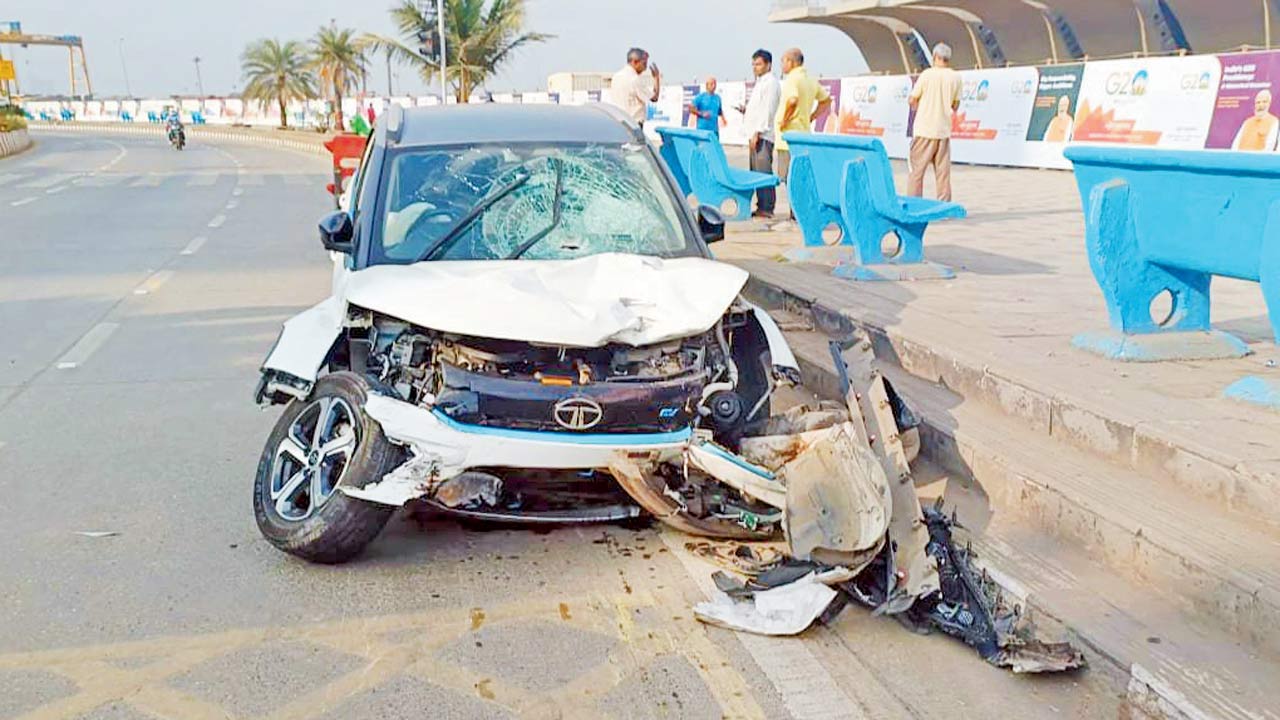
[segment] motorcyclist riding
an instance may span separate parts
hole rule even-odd
[[[179,114],[175,109],[166,116],[165,120],[167,135],[168,139],[175,148],[180,149],[185,145],[185,131]]]

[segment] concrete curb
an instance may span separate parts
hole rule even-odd
[[[0,158],[11,156],[22,152],[30,148],[34,144],[26,129],[22,129],[6,132],[0,132]]]
[[[251,128],[194,125],[185,127],[189,138],[213,142],[225,142],[293,150],[314,155],[329,156],[329,151],[324,148],[323,143],[330,139],[331,135],[296,131],[266,130]],[[164,129],[162,125],[146,123],[87,123],[83,122],[59,123],[33,122],[29,127],[34,132],[103,134],[137,136],[163,137]]]

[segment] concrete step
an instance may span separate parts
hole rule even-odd
[[[1070,348],[1066,337],[1033,335],[1028,337],[993,334],[986,328],[949,322],[945,315],[913,309],[911,283],[848,283],[810,266],[746,259],[736,263],[753,273],[746,294],[768,309],[791,308],[829,332],[846,332],[856,325],[872,337],[878,357],[1011,416],[1038,433],[1195,494],[1209,505],[1280,530],[1280,462],[1275,440],[1280,416],[1215,397],[1229,383],[1219,365],[1166,364],[1159,368],[1104,362]],[[1144,379],[1157,373],[1169,382],[1164,395],[1145,391]]]
[[[1030,429],[1019,419],[911,375],[890,363],[882,363],[883,371],[922,418],[923,453],[946,474],[944,496],[991,565],[1029,591],[1031,605],[1063,622],[1103,656],[1132,672],[1131,692],[1135,706],[1159,709],[1158,717],[1277,717],[1275,678],[1280,676],[1280,536],[1267,526],[1243,521],[1178,486],[1162,483]],[[806,386],[824,396],[837,393],[825,334],[803,330],[804,319],[779,316],[804,370]]]

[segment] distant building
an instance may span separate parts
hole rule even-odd
[[[584,91],[603,90],[607,89],[611,78],[611,73],[605,72],[563,72],[549,75],[547,81],[547,89],[549,93],[559,93],[563,96],[568,96],[577,91]]]

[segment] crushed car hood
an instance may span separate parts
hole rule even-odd
[[[703,258],[670,259],[614,253],[562,261],[445,261],[371,267],[348,276],[345,296],[348,303],[434,330],[472,336],[570,347],[597,347],[616,342],[641,347],[710,330],[744,287],[749,274],[735,267]]]

